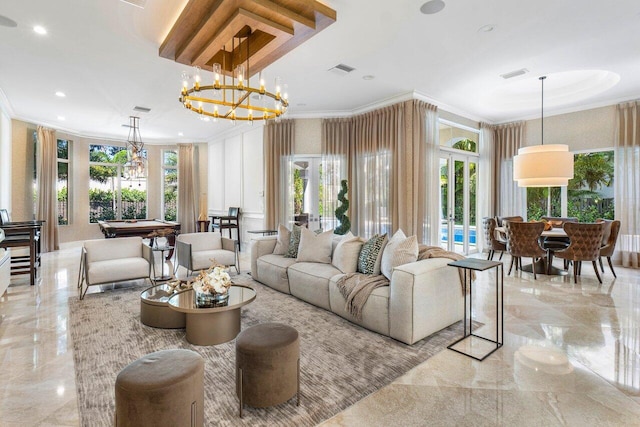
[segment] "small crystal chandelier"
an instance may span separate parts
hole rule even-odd
[[[287,110],[289,104],[286,89],[279,77],[275,79],[275,91],[271,92],[266,90],[262,72],[258,73],[259,87],[251,87],[251,75],[249,67],[249,58],[250,54],[249,41],[251,33],[251,28],[246,26],[234,36],[231,42],[231,50],[226,50],[226,46],[222,47],[221,52],[222,64],[214,63],[212,67],[213,74],[212,85],[203,85],[203,71],[199,66],[194,67],[193,76],[183,71],[181,95],[179,99],[185,108],[197,113],[205,120],[213,118],[214,123],[219,119],[247,121],[251,123],[255,120],[262,120],[279,119]],[[238,63],[234,63],[234,58],[246,58]]]
[[[143,152],[144,143],[142,142],[139,129],[139,117],[130,116],[130,125],[129,134],[127,142],[127,161],[124,166],[124,175],[130,179],[137,179],[144,178],[146,173],[146,159]]]

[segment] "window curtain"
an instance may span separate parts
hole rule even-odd
[[[621,255],[621,262],[624,267],[640,268],[640,207],[639,203],[640,187],[640,101],[618,104],[616,112],[615,161],[615,205],[616,217],[620,220],[621,224],[616,251]]]
[[[350,120],[346,119],[330,119],[322,121],[322,174],[323,196],[323,209],[321,226],[323,230],[335,229],[340,223],[335,216],[335,211],[341,203],[338,202],[338,195],[341,189],[341,181],[348,178],[348,153],[350,137]],[[351,219],[352,206],[350,201],[350,207],[346,215]],[[348,200],[349,194],[346,195]]]
[[[477,231],[480,232],[482,225],[482,218],[495,216],[494,167],[495,152],[494,147],[494,135],[495,127],[481,122],[480,125],[479,157],[478,180],[477,187],[479,191],[479,197],[477,199],[478,208],[477,217]],[[481,253],[484,249],[484,239],[477,238],[478,249]]]
[[[178,144],[178,207],[177,216],[178,220],[181,224],[181,233],[192,233],[196,231],[199,204],[197,198],[199,193],[198,184],[198,163],[197,159],[198,151],[197,147],[193,144]]]
[[[57,168],[57,142],[55,130],[38,126],[37,131],[37,157],[36,173],[37,179],[37,219],[45,221],[42,228],[41,235],[41,252],[50,252],[59,249],[58,228],[57,199],[57,191],[56,186],[58,173]]]
[[[289,227],[293,222],[294,203],[293,198],[294,194],[293,185],[293,165],[295,120],[282,120],[278,122],[268,122],[265,127],[263,141],[264,145],[265,173],[265,226],[269,229],[276,229],[279,223]]]
[[[526,189],[518,187],[517,183],[513,178],[513,157],[517,154],[518,150],[523,144],[524,122],[515,122],[496,126],[494,132],[495,154],[495,160],[496,172],[494,186],[494,194],[496,194],[495,207],[495,214],[501,216],[510,216],[519,215],[526,219]]]

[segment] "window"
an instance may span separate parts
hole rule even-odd
[[[69,190],[69,155],[70,141],[57,139],[57,170],[58,174],[57,179],[57,190],[58,212],[58,225],[69,225],[69,202],[68,198]]]
[[[614,172],[614,153],[611,149],[607,151],[594,151],[574,154],[574,178],[570,180],[566,190],[556,187],[527,188],[527,219],[539,219],[543,216],[562,217],[576,217],[581,222],[593,222],[598,218],[614,219],[614,190],[613,186]],[[562,208],[566,205],[566,211]]]
[[[163,219],[169,221],[175,221],[177,218],[177,190],[178,176],[177,169],[178,153],[174,150],[163,150],[163,162],[162,166],[163,182],[163,192],[162,215]]]
[[[441,147],[447,147],[469,152],[477,153],[478,148],[479,134],[478,130],[469,129],[451,122],[441,119],[439,122],[439,143]]]
[[[127,150],[123,147],[103,145],[89,145],[90,159],[89,168],[90,180],[89,191],[90,215],[89,219],[93,224],[99,220],[126,219],[142,219],[146,218],[147,183],[146,178],[132,178],[125,175],[124,165],[127,161]],[[146,157],[146,151],[143,150],[143,156]]]

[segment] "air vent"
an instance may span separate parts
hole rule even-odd
[[[121,1],[128,4],[144,9],[145,5],[146,7],[147,0],[119,0]]]
[[[502,74],[501,77],[505,79],[508,79],[525,74],[529,72],[529,70],[523,68],[523,69],[516,70],[505,74]]]
[[[139,112],[148,113],[152,110],[149,108],[137,106],[136,105],[133,109],[133,110]]]
[[[344,64],[339,64],[328,70],[328,71],[341,76],[344,76],[350,73],[356,69],[354,68]]]

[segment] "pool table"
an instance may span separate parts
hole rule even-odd
[[[180,231],[180,223],[176,222],[159,220],[160,219],[140,219],[136,220],[111,220],[103,221],[99,220],[98,224],[105,238],[111,238],[137,236],[151,239],[152,246],[157,233],[161,236],[167,237],[168,243],[171,247],[175,246],[175,237]],[[167,260],[173,255],[173,248],[168,253]]]

